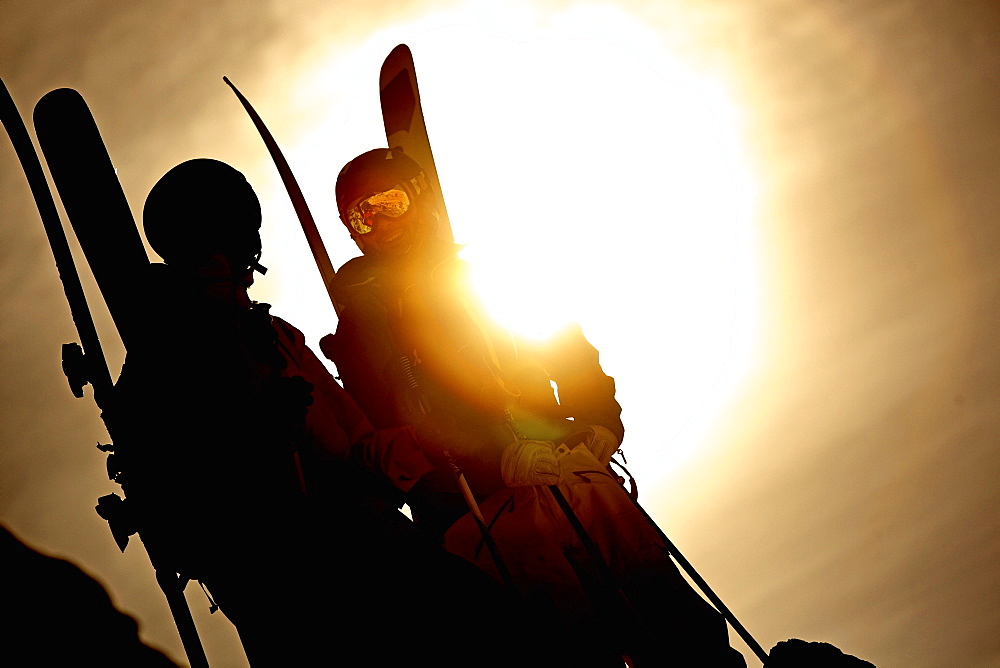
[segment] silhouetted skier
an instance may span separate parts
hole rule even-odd
[[[183,575],[203,582],[226,615],[236,624],[252,665],[304,665],[315,662],[391,665],[416,657],[438,658],[441,650],[425,647],[428,627],[396,623],[399,608],[436,595],[452,607],[440,620],[464,614],[454,603],[463,596],[490,596],[497,588],[475,571],[462,592],[444,576],[456,569],[410,537],[409,521],[391,506],[374,504],[378,494],[390,488],[402,495],[431,468],[410,428],[376,430],[308,348],[300,332],[246,295],[261,253],[259,201],[242,174],[221,162],[198,158],[175,167],[154,186],[143,209],[147,241],[167,263],[150,267],[144,311],[137,317],[143,336],[131,347],[118,384],[115,420],[133,443],[121,480],[143,537]]]
[[[602,372],[596,351],[577,328],[570,328],[548,346],[532,346],[513,337],[483,314],[467,289],[458,245],[440,240],[436,233],[438,203],[419,166],[400,151],[377,149],[355,158],[340,173],[335,191],[341,218],[364,255],[345,264],[336,275],[335,294],[341,314],[336,333],[320,342],[324,352],[336,365],[346,387],[379,428],[421,424],[446,446],[407,497],[417,524],[447,547],[499,578],[505,567],[531,607],[531,615],[559,644],[564,665],[620,666],[625,654],[639,666],[664,665],[690,655],[696,662],[677,665],[743,666],[743,658],[728,646],[726,622],[685,583],[654,532],[606,468],[624,434],[612,379]],[[488,551],[457,485],[452,462],[466,475],[501,555],[499,562]],[[550,381],[557,383],[559,401],[554,397]]]

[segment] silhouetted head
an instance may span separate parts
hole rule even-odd
[[[242,173],[222,162],[212,159],[200,158],[187,161],[171,169],[154,186],[147,197],[143,211],[143,225],[148,242],[167,264],[195,268],[201,266],[217,254],[224,255],[236,273],[249,269],[261,269],[257,262],[261,253],[260,227],[262,218],[259,200]]]
[[[336,200],[341,219],[362,251],[367,255],[400,257],[420,247],[427,238],[436,232],[438,217],[436,197],[430,189],[424,172],[420,166],[400,150],[379,148],[362,154],[351,161],[341,171],[336,182]]]

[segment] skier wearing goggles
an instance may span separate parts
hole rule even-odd
[[[457,257],[460,248],[440,229],[439,202],[421,167],[400,150],[374,149],[349,162],[337,177],[336,197],[341,219],[364,255],[348,261],[336,274],[332,290],[340,312],[336,334],[324,337],[320,348],[336,364],[342,382],[377,428],[410,425],[441,445],[433,470],[420,477],[406,497],[415,522],[428,537],[502,581],[507,581],[528,603],[532,619],[562,641],[542,665],[621,666],[623,655],[635,666],[681,665],[684,652],[702,659],[697,665],[745,666],[741,656],[729,647],[724,619],[690,588],[667,556],[656,534],[606,468],[624,434],[613,380],[602,371],[596,351],[577,326],[546,346],[516,339],[486,315],[465,282],[465,263]],[[601,560],[612,569],[628,599],[600,580]],[[600,545],[585,548],[572,527],[571,513]],[[456,466],[463,474],[476,502],[464,498]],[[479,511],[490,529],[483,533],[471,519]],[[535,648],[523,656],[544,660],[543,648]],[[559,401],[554,398],[551,382],[558,385]],[[572,511],[559,507],[557,493]],[[491,539],[498,549],[484,548]]]
[[[402,257],[420,249],[428,228],[436,224],[436,215],[433,211],[433,197],[429,190],[425,175],[414,162],[399,152],[386,151],[377,158],[389,162],[396,161],[391,166],[381,168],[389,170],[387,176],[400,176],[396,181],[381,181],[378,185],[369,187],[344,181],[343,191],[338,189],[338,205],[342,219],[360,249],[366,254],[394,257]]]
[[[392,219],[401,218],[408,210],[410,205],[409,198],[402,186],[398,185],[392,189],[371,195],[361,200],[355,205],[348,209],[348,221],[353,230],[362,236],[371,233],[376,220],[376,216],[382,216]]]

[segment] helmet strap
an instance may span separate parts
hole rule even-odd
[[[259,250],[255,257],[251,260],[249,264],[249,268],[263,275],[269,270],[258,262],[263,252]]]

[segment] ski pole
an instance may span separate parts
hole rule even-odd
[[[473,517],[503,583],[512,592],[517,593],[513,580],[486,521],[464,474],[451,454],[445,449],[444,455],[453,473],[470,513]],[[426,398],[420,391],[420,386],[408,356],[402,355],[399,360],[403,374],[409,389],[418,394],[418,403],[425,416],[429,411],[429,404]]]
[[[154,567],[157,582],[165,596],[181,637],[182,643],[192,668],[208,668],[209,664],[190,610],[183,592],[188,582],[171,569]]]
[[[335,270],[318,231],[316,224],[308,207],[304,196],[280,148],[263,121],[246,98],[226,76],[222,80],[232,89],[258,130],[275,164],[290,198],[318,268],[336,314],[340,315],[339,308],[334,298],[333,285]]]
[[[646,520],[656,531],[663,542],[668,553],[697,585],[700,589],[760,660],[766,663],[768,655],[761,646],[685,557],[641,505],[620,485],[623,492],[640,512]]]
[[[549,489],[563,513],[592,557],[605,587],[612,591],[625,608],[628,615],[647,639],[652,640],[652,635],[614,575],[609,565],[600,552],[599,548],[587,531],[578,517],[557,485],[549,485]]]
[[[652,635],[635,608],[628,596],[618,582],[609,564],[601,553],[599,548],[573,509],[557,484],[547,486],[560,509],[590,555],[596,568],[600,579],[613,599],[617,599],[624,608],[627,615],[646,639],[652,641]],[[517,439],[524,439],[525,435],[518,427],[511,415],[509,410],[503,410],[504,423]]]
[[[464,475],[450,454],[444,453],[457,479],[460,489],[480,532],[481,536],[489,551],[503,583],[511,591],[516,593],[516,589],[512,578],[500,553],[499,549],[483,516],[473,493]]]

